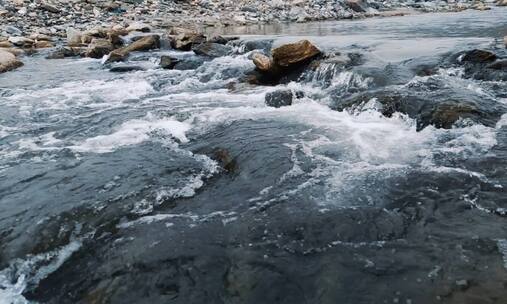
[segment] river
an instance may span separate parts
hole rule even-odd
[[[450,55],[476,48],[495,50],[499,56],[507,56],[501,37],[507,34],[507,9],[499,8],[484,12],[472,11],[359,20],[231,28],[222,33],[240,36],[233,55],[217,58],[187,70],[165,70],[156,68],[161,54],[190,59],[194,53],[164,50],[133,55],[129,62],[145,69],[123,73],[108,72],[97,59],[44,59],[44,52],[24,59],[26,66],[0,76],[0,303],[393,303],[507,303],[507,86],[504,81],[468,78],[461,67],[447,63]],[[356,54],[358,63],[347,67],[326,63],[295,81],[274,86],[249,85],[239,80],[255,67],[249,58],[251,46],[268,47],[307,38],[327,53]],[[408,111],[383,115],[376,98],[400,95],[401,107],[412,107],[412,100],[426,99],[427,103],[469,102],[480,112],[479,119],[461,119],[450,128],[423,124]],[[303,93],[292,106],[276,108],[265,106],[264,95],[283,87]],[[343,104],[355,96],[368,96],[369,101],[349,108]],[[427,75],[417,73],[423,66],[433,70]],[[225,170],[217,159],[227,159]]]

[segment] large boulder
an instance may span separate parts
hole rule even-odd
[[[273,60],[275,64],[281,67],[288,67],[302,63],[307,61],[315,57],[322,52],[308,40],[302,40],[295,43],[286,44],[276,48],[272,50],[272,54]]]
[[[91,41],[85,53],[86,58],[87,57],[96,58],[101,58],[105,55],[109,54],[113,49],[113,45],[109,40],[105,39],[98,39],[96,38]]]
[[[367,11],[367,5],[364,1],[360,0],[346,0],[345,3],[348,7],[354,11],[359,13],[363,13]]]
[[[12,53],[6,51],[0,50],[0,73],[6,72],[17,68],[23,65],[24,64],[15,57]]]
[[[193,47],[193,50],[195,54],[210,57],[220,57],[225,56],[231,53],[233,49],[229,46],[224,45],[216,43],[208,42],[206,42]]]

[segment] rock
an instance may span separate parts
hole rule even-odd
[[[149,32],[151,31],[151,27],[148,25],[144,23],[140,22],[132,22],[126,29],[126,31],[130,32],[134,31],[145,32]]]
[[[475,107],[471,105],[463,104],[439,104],[432,112],[429,117],[422,117],[422,125],[432,124],[437,128],[441,128],[448,129],[452,128],[453,124],[461,118],[473,118],[481,115],[480,111]]]
[[[135,71],[141,71],[145,69],[139,66],[116,66],[118,67],[113,67],[108,70],[111,72],[115,72],[119,73]]]
[[[292,91],[288,89],[283,89],[285,90],[279,90],[267,93],[266,92],[265,99],[265,104],[271,107],[280,108],[278,107],[286,106],[290,106],[292,103],[293,99],[293,95]]]
[[[11,42],[7,41],[0,41],[0,48],[9,48],[13,46],[13,44]]]
[[[150,35],[148,36],[144,36],[140,39],[136,41],[125,47],[115,50],[110,53],[108,57],[105,61],[105,63],[112,62],[121,61],[125,59],[131,52],[138,51],[146,51],[159,48],[160,46],[160,37],[157,35]]]
[[[271,58],[263,54],[259,53],[254,53],[252,57],[253,62],[258,70],[264,72],[271,70],[273,64]]]
[[[7,34],[18,36],[22,35],[23,32],[18,28],[13,26],[6,26],[4,29]]]
[[[52,38],[50,36],[43,34],[38,33],[34,33],[29,36],[30,39],[38,41],[52,41]]]
[[[178,59],[168,56],[164,55],[161,57],[159,66],[164,69],[173,69],[179,61]]]
[[[113,45],[112,44],[109,40],[105,39],[98,39],[96,38],[91,41],[85,53],[86,58],[87,57],[96,58],[101,58],[105,55],[109,54],[113,49]]]
[[[60,13],[60,9],[59,9],[55,6],[45,2],[44,2],[40,5],[40,9],[41,8],[49,12],[54,13]]]
[[[484,4],[485,3],[480,2],[472,6],[472,9],[483,11],[485,10],[489,10],[492,9]]]
[[[225,56],[231,53],[233,49],[229,46],[224,45],[216,43],[206,42],[193,47],[193,50],[197,55],[201,55],[211,57],[220,57]]]
[[[214,36],[210,38],[206,41],[208,42],[222,44],[226,44],[230,41],[236,40],[240,38],[238,37],[228,37],[218,36]]]
[[[356,12],[363,13],[367,11],[367,5],[361,0],[346,0],[345,3],[349,8]]]
[[[55,46],[51,43],[52,42],[42,40],[40,41],[36,41],[34,45],[35,48],[51,48]]]
[[[107,33],[107,38],[115,48],[121,47],[124,43],[123,39],[121,37],[123,33],[119,31],[112,30]]]
[[[35,42],[31,39],[24,37],[9,37],[8,41],[15,45],[15,46],[22,47],[31,47],[34,43]]]
[[[0,48],[0,51],[5,51],[10,53],[17,57],[17,56],[24,55],[25,53],[24,49],[23,51],[22,49],[9,47],[10,48]]]
[[[507,36],[504,36],[504,39],[503,39],[505,47],[507,48]]]
[[[307,61],[311,59],[320,54],[321,54],[320,50],[307,40],[303,40],[295,43],[286,44],[272,50],[272,54],[273,60],[275,65],[282,67],[287,67],[299,64]]]
[[[503,59],[505,60],[500,60],[496,61],[493,63],[487,66],[488,69],[501,70],[507,70],[507,59]]]
[[[190,51],[192,48],[192,46],[200,44],[206,42],[206,38],[204,35],[196,33],[197,32],[186,32],[182,33],[172,37],[171,42],[171,46],[175,49],[185,51]]]
[[[79,46],[83,43],[81,42],[82,38],[82,32],[79,31],[72,28],[67,28],[66,32],[67,36],[67,45],[72,47],[73,46]]]
[[[47,56],[46,55],[46,59],[62,59],[67,57],[71,57],[80,56],[83,50],[83,48],[77,47],[61,47],[51,53]]]
[[[469,282],[468,281],[463,279],[464,280],[458,280],[455,282],[456,286],[458,289],[463,291],[467,289],[468,289],[469,285]]]
[[[0,50],[0,73],[3,73],[17,68],[23,65],[23,63],[16,58],[16,56],[6,51]]]
[[[474,49],[475,50],[468,51],[462,56],[461,60],[462,62],[479,63],[483,63],[495,61],[497,57],[496,54],[493,53],[489,51]]]
[[[498,6],[507,6],[507,0],[498,0],[496,4]]]
[[[230,173],[236,171],[237,169],[237,163],[235,159],[231,156],[228,150],[222,148],[218,148],[213,151],[211,158],[218,162],[222,168],[226,171]]]

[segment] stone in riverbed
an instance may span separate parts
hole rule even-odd
[[[73,46],[79,46],[82,44],[81,40],[83,35],[81,31],[76,30],[72,28],[67,28],[66,32],[67,36],[67,45],[72,47]]]
[[[225,56],[231,53],[233,49],[229,46],[224,45],[216,43],[206,42],[193,47],[193,50],[195,54],[200,55],[211,57],[220,57]]]
[[[206,41],[208,42],[222,44],[226,44],[230,41],[236,40],[240,38],[238,37],[228,37],[218,36],[214,36],[210,38]]]
[[[15,46],[22,47],[31,47],[34,43],[35,42],[31,39],[24,37],[9,37],[8,41],[15,45]]]
[[[16,58],[13,54],[6,51],[0,50],[0,73],[6,72],[17,68],[23,65],[23,63]]]
[[[496,61],[493,63],[487,66],[488,69],[501,70],[507,70],[507,59],[503,60],[500,60]]]
[[[504,36],[504,37],[503,41],[506,48],[507,48],[507,36]]]
[[[140,71],[145,70],[145,69],[139,66],[116,66],[118,67],[113,67],[108,70],[111,72],[121,73],[135,71]]]
[[[126,31],[130,32],[134,31],[145,32],[149,32],[151,31],[151,27],[148,25],[144,23],[140,22],[132,22],[126,29]]]
[[[179,34],[171,37],[171,46],[175,49],[185,51],[190,51],[192,48],[192,46],[200,44],[206,42],[206,37],[203,35],[196,32],[183,32]]]
[[[359,13],[363,13],[367,11],[367,5],[361,0],[346,0],[345,2],[348,7],[354,11]]]
[[[285,90],[279,90],[267,93],[266,92],[265,99],[265,104],[271,107],[279,108],[283,106],[288,106],[292,105],[293,99],[293,95],[292,91],[288,89],[283,89]]]
[[[108,57],[105,61],[105,63],[120,61],[124,60],[131,52],[138,51],[146,51],[159,48],[160,46],[160,37],[157,35],[148,35],[150,36],[145,36],[137,40],[129,45],[119,49],[114,50],[110,52]]]
[[[436,106],[429,116],[422,117],[421,122],[424,125],[433,125],[437,128],[441,128],[448,129],[452,128],[453,124],[461,118],[472,118],[472,119],[481,115],[481,112],[474,106],[466,104],[449,104],[440,104]]]
[[[40,6],[40,8],[49,12],[57,14],[58,13],[60,13],[60,9],[57,8],[57,7],[46,2],[43,2]]]
[[[79,56],[83,53],[83,48],[77,47],[61,47],[51,53],[47,56],[46,55],[46,59],[63,59],[69,57],[74,57]]]
[[[51,42],[43,40],[39,41],[36,41],[34,45],[35,48],[50,48],[55,46],[51,43]]]
[[[461,59],[462,62],[479,63],[483,63],[495,61],[497,57],[496,54],[492,53],[493,52],[477,49],[473,49],[475,50],[468,51],[465,53]]]
[[[109,54],[113,49],[113,45],[112,44],[109,40],[105,39],[93,39],[89,45],[85,53],[86,58],[87,57],[96,58],[101,58],[105,55]]]
[[[272,54],[273,60],[275,65],[282,67],[288,67],[302,63],[307,61],[315,57],[322,52],[308,40],[302,40],[296,43],[286,44],[272,50]]]
[[[261,53],[254,53],[252,57],[253,62],[258,70],[262,72],[266,72],[270,70],[271,69],[273,64],[271,58]]]
[[[160,60],[159,66],[164,69],[173,69],[179,61],[178,59],[174,58],[169,56],[163,55]]]

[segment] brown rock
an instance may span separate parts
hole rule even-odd
[[[110,41],[106,39],[102,39],[94,38],[89,45],[85,53],[86,58],[87,57],[96,58],[101,58],[105,55],[109,54],[113,49],[113,45]]]
[[[83,43],[81,42],[83,33],[79,31],[72,28],[67,28],[66,35],[67,33],[67,42],[68,46],[79,46]]]
[[[13,46],[13,44],[11,42],[7,41],[0,41],[0,47],[3,48],[9,48]]]
[[[284,67],[288,67],[300,63],[304,62],[320,54],[320,50],[307,40],[303,40],[295,43],[286,44],[272,50],[272,55],[274,63],[279,66]]]
[[[121,61],[125,59],[131,52],[136,51],[146,51],[159,48],[160,46],[160,37],[157,35],[148,35],[150,36],[145,36],[137,40],[129,45],[111,52],[105,62],[107,63],[112,62]]]
[[[252,58],[253,62],[258,70],[265,72],[269,71],[272,67],[272,60],[267,56],[263,54],[259,53],[255,53]]]
[[[361,13],[366,12],[367,5],[361,0],[346,0],[345,2],[349,8],[356,12],[360,12]]]
[[[171,46],[175,49],[186,51],[191,50],[193,45],[197,45],[206,42],[206,38],[205,36],[194,31],[181,29],[177,28],[173,28],[169,34],[172,34],[171,39]],[[173,35],[177,32],[178,34]]]
[[[495,53],[489,51],[477,49],[473,49],[475,50],[468,51],[463,55],[462,60],[463,62],[482,63],[495,61],[497,57]]]
[[[31,47],[34,43],[35,42],[31,39],[24,37],[9,37],[8,41],[15,45],[15,46],[22,47]]]
[[[34,45],[35,48],[49,48],[54,47],[52,43],[48,41],[40,40],[42,41],[36,41]]]
[[[0,48],[0,51],[3,51],[8,52],[14,55],[14,56],[18,56],[26,54],[24,53],[26,52],[22,49],[18,48],[9,47],[7,48]]]
[[[15,55],[6,51],[0,50],[0,73],[6,72],[17,68],[23,65],[23,63],[17,59]]]

